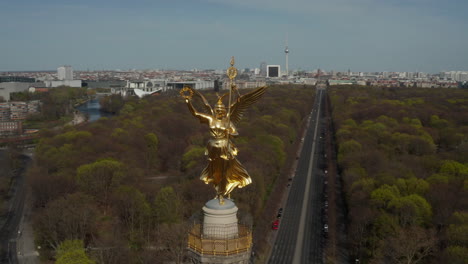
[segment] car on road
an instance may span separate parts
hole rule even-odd
[[[328,233],[328,224],[325,224],[324,227],[324,232],[327,233]]]
[[[278,230],[279,226],[279,221],[277,218],[272,224],[272,229],[274,230]]]
[[[281,218],[282,217],[283,209],[284,208],[280,208],[278,211],[277,218]]]

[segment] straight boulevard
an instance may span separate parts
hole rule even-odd
[[[25,187],[25,172],[30,162],[30,158],[22,154],[21,159],[21,164],[20,168],[17,172],[9,194],[12,198],[8,202],[8,212],[2,216],[0,223],[0,263],[18,263],[16,248],[16,239],[18,235],[18,227],[22,216],[26,194]],[[2,155],[4,155],[5,151],[2,151]]]
[[[323,184],[323,176],[319,171],[317,167],[320,150],[324,147],[320,136],[321,128],[321,117],[322,113],[321,109],[324,96],[326,90],[318,88],[313,110],[310,116],[310,122],[305,136],[301,153],[291,187],[278,232],[268,263],[291,263],[295,264],[310,263],[322,263],[322,232],[321,211]]]

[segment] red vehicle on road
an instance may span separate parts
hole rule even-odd
[[[279,224],[279,219],[276,219],[272,224],[272,229],[274,230],[278,230]]]

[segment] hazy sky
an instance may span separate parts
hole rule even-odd
[[[229,66],[229,58],[235,55],[237,68],[258,67],[262,63],[285,65],[284,49],[287,37],[289,46],[289,68],[309,70],[319,68],[327,70],[378,71],[413,71],[436,72],[447,70],[468,70],[468,0],[231,0],[36,0],[0,0],[0,71],[19,70],[49,70],[65,64],[70,65],[76,70],[127,69],[223,69]]]

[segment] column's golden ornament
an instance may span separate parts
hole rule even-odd
[[[228,78],[232,81],[237,75],[237,69],[233,66],[234,64],[234,57],[232,57],[231,60],[231,68],[230,66],[227,70],[227,74]]]
[[[236,187],[241,188],[251,183],[251,178],[247,171],[237,159],[238,150],[230,139],[239,135],[236,126],[241,119],[244,111],[251,105],[260,99],[265,92],[267,87],[260,87],[244,95],[240,96],[232,103],[228,104],[229,108],[226,108],[222,101],[225,96],[233,94],[230,92],[220,96],[218,94],[218,99],[213,109],[210,105],[205,97],[198,91],[188,87],[184,87],[181,93],[192,115],[199,119],[201,123],[207,124],[212,138],[208,141],[205,154],[207,154],[208,164],[202,172],[200,179],[207,184],[211,184],[215,189],[219,200],[222,205],[223,197],[230,196],[230,194]],[[189,90],[191,91],[190,95],[193,95],[201,99],[205,108],[204,112],[197,111],[192,103],[192,97],[185,94]],[[235,75],[229,75],[229,72],[235,73],[232,69],[228,72],[228,78]],[[231,59],[231,68],[233,68],[234,59]],[[231,89],[235,85],[231,85]]]

